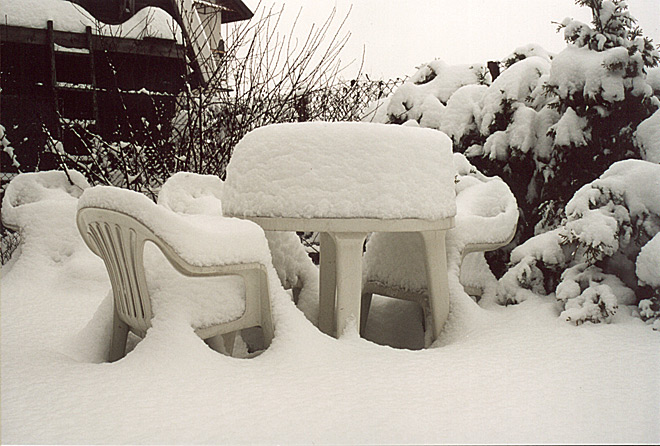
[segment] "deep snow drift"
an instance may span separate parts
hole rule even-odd
[[[322,334],[288,298],[284,290],[274,289],[273,305],[276,333],[272,346],[255,359],[231,358],[211,350],[181,321],[160,321],[142,341],[130,340],[132,351],[114,364],[101,363],[107,350],[111,311],[108,279],[102,262],[85,247],[74,225],[77,198],[63,194],[21,206],[24,241],[20,251],[2,269],[1,332],[2,364],[1,403],[2,443],[454,443],[611,442],[658,443],[660,439],[660,335],[622,306],[609,324],[585,324],[579,327],[560,321],[554,297],[535,297],[513,307],[479,306],[471,300],[453,302],[449,320],[438,346],[424,350],[395,349],[358,338],[354,331],[337,340]],[[374,298],[367,338],[403,348],[421,348],[423,337],[419,308],[407,302]]]

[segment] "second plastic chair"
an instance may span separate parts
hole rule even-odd
[[[149,241],[156,246],[177,272],[188,278],[216,278],[220,276],[240,276],[244,284],[244,306],[236,305],[235,300],[223,295],[205,300],[203,292],[213,293],[216,285],[208,283],[194,289],[183,287],[192,297],[181,299],[188,307],[184,309],[189,316],[195,332],[203,339],[222,337],[230,355],[236,332],[243,329],[258,326],[262,327],[265,346],[269,345],[274,335],[266,265],[269,261],[268,249],[261,228],[249,222],[235,219],[214,219],[213,229],[208,225],[200,225],[157,205],[142,194],[112,187],[100,186],[86,190],[80,198],[77,219],[78,228],[88,247],[104,261],[111,282],[114,306],[114,321],[109,360],[114,361],[124,356],[128,330],[143,338],[151,325],[154,314],[151,294],[155,291],[145,272],[145,246]],[[227,312],[219,308],[225,302],[234,308]]]
[[[514,238],[518,217],[518,210],[515,198],[506,184],[497,177],[489,178],[477,171],[462,154],[454,153],[454,163],[457,173],[456,195],[457,213],[455,218],[456,226],[447,232],[446,240],[450,283],[466,283],[465,290],[473,294],[480,294],[484,285],[474,286],[481,281],[476,271],[461,271],[465,257],[470,256],[469,267],[482,268],[495,280],[483,256],[483,252],[495,250],[507,245]],[[364,259],[364,279],[361,314],[361,334],[364,334],[373,294],[417,302],[422,308],[425,322],[429,317],[428,292],[426,288],[425,264],[422,252],[422,244],[417,234],[409,233],[374,233],[367,243]],[[450,285],[450,296],[455,293]]]

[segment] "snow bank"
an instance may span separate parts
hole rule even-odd
[[[547,264],[554,265],[562,263],[566,261],[566,257],[560,245],[560,238],[557,229],[534,236],[522,244],[516,247],[511,253],[510,259],[512,263],[519,263],[526,257],[532,257],[540,260]]]
[[[567,216],[579,216],[584,215],[590,206],[606,204],[610,201],[622,201],[628,210],[631,218],[641,217],[652,214],[660,217],[660,165],[640,160],[624,160],[615,163],[596,180],[578,190],[566,207]]]
[[[91,187],[83,175],[76,171],[70,169],[67,173],[60,171],[46,171],[20,174],[11,181],[5,192],[2,203],[2,222],[9,227],[18,229],[29,223],[31,216],[26,216],[31,206],[39,206],[45,202],[67,200],[80,197],[84,190]]]
[[[108,25],[95,19],[92,15],[79,5],[64,0],[3,0],[0,4],[0,14],[3,24],[39,29],[45,29],[47,20],[53,20],[54,30],[78,33],[84,33],[87,26],[91,26],[93,34],[122,37],[133,39],[141,39],[145,37],[151,37],[174,40],[179,43],[183,42],[181,31],[175,20],[162,9],[154,7],[143,8],[127,21],[119,25]]]
[[[442,116],[442,120],[438,128],[452,138],[455,143],[458,143],[463,136],[477,129],[477,124],[481,119],[481,101],[489,87],[485,85],[467,85],[458,89],[450,98]]]
[[[456,90],[466,85],[475,84],[489,80],[491,75],[483,64],[461,65],[450,66],[440,60],[435,60],[421,66],[415,74],[396,90],[394,94],[388,98],[387,113],[391,122],[404,122],[412,120],[417,121],[424,127],[437,129],[442,119],[442,113],[444,106]]]
[[[646,81],[652,88],[655,95],[660,97],[660,67],[654,67],[650,68],[647,68],[647,72]]]
[[[313,123],[277,124],[256,129],[245,136],[236,147],[228,167],[223,199],[224,210],[230,216],[274,216],[332,218],[372,218],[391,219],[402,218],[441,219],[455,215],[454,170],[451,153],[452,143],[445,134],[433,130],[369,123]]]
[[[157,205],[144,195],[133,191],[107,186],[97,186],[85,191],[80,198],[78,208],[97,207],[125,213],[144,223],[176,251],[184,260],[193,265],[221,265],[225,264],[258,262],[267,265],[271,263],[270,255],[263,231],[259,226],[249,221],[210,215],[179,215],[164,207]]]
[[[579,189],[565,207],[566,219],[559,228],[534,237],[512,251],[511,260],[515,265],[500,279],[499,296],[501,302],[514,303],[530,298],[536,293],[552,292],[543,288],[544,276],[537,263],[542,262],[549,271],[564,271],[556,291],[557,298],[565,308],[560,317],[578,324],[588,321],[610,321],[620,305],[635,305],[639,299],[635,295],[636,282],[655,281],[653,274],[646,275],[654,266],[657,244],[648,241],[655,238],[660,229],[660,165],[641,160],[624,160],[615,163],[597,179]],[[634,276],[636,258],[638,271],[647,279]],[[640,254],[640,245],[650,245],[644,255]]]
[[[530,43],[516,48],[513,53],[508,56],[504,59],[506,65],[509,66],[518,61],[530,57],[540,57],[549,61],[551,61],[555,54],[550,53],[539,45],[534,43]]]
[[[555,135],[554,143],[559,146],[585,146],[590,135],[590,131],[588,128],[588,123],[586,117],[579,117],[573,109],[569,107],[556,124],[550,127],[551,131],[553,131]]]

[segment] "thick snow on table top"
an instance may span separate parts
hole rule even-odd
[[[291,217],[300,218],[370,218],[393,219],[405,218],[438,219],[454,216],[456,212],[454,186],[455,170],[453,165],[451,140],[444,134],[435,130],[367,123],[348,123],[311,122],[269,125],[250,132],[237,145],[228,166],[223,198],[223,209],[226,214],[237,216]]]

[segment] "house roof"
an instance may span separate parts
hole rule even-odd
[[[71,2],[76,3],[82,6],[100,21],[110,24],[116,24],[121,23],[127,19],[127,12],[121,10],[122,0],[70,0]],[[244,4],[242,0],[200,0],[204,3],[211,5],[218,5],[222,10],[222,22],[226,23],[250,19],[253,15],[252,11]],[[133,12],[136,12],[145,7],[152,6],[160,8],[174,16],[176,10],[174,2],[180,0],[135,0]]]
[[[222,13],[222,22],[226,23],[243,20],[247,20],[253,17],[253,12],[240,0],[215,0],[215,3],[219,4],[225,8]]]

